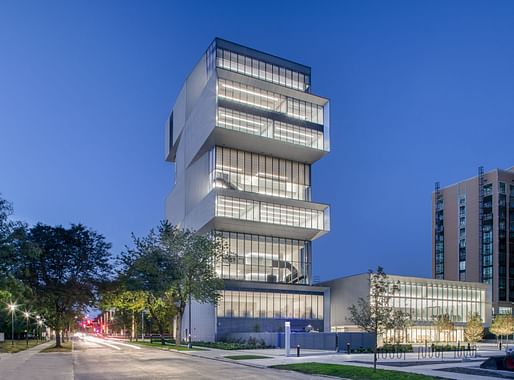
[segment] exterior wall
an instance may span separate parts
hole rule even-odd
[[[200,303],[194,300],[191,307],[192,311],[191,327],[192,333],[192,341],[204,341],[211,342],[215,340],[216,334],[216,317],[214,304]],[[188,337],[189,309],[187,306],[182,321],[182,336],[186,341]]]
[[[348,309],[351,305],[356,304],[359,298],[366,298],[369,294],[369,276],[367,273],[346,277],[322,283],[322,285],[330,288],[330,317],[330,326],[351,325],[350,318],[350,313]],[[330,331],[328,328],[326,331]]]
[[[465,276],[464,281],[479,282],[483,281],[482,272],[480,241],[480,200],[479,177],[477,176],[439,190],[444,202],[444,279],[459,281],[459,197],[464,195],[466,199],[466,220],[465,227],[466,253]],[[499,307],[507,307],[512,309],[514,298],[514,275],[509,278],[509,272],[514,273],[514,255],[509,254],[510,244],[514,244],[514,235],[509,238],[509,230],[514,231],[513,224],[508,222],[513,212],[509,212],[510,198],[510,185],[514,184],[514,171],[512,167],[508,171],[496,169],[483,174],[484,185],[492,184],[492,210],[493,222],[492,239],[493,243],[492,268],[492,302],[496,313]],[[499,181],[506,184],[506,206],[507,212],[505,275],[506,299],[502,302],[499,291],[500,274],[499,237]],[[433,277],[436,277],[435,262],[435,221],[436,193],[434,192],[432,198],[432,217],[433,223],[432,238],[432,263]]]

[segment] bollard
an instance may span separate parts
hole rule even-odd
[[[300,357],[300,345],[298,344],[296,348],[297,348],[297,357]]]
[[[351,352],[350,347],[350,343],[348,343],[346,344],[347,348],[347,354],[350,354]]]

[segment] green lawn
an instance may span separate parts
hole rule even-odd
[[[226,356],[224,357],[229,359],[236,360],[243,360],[260,359],[266,359],[271,357],[256,355],[233,355],[231,356]]]
[[[72,350],[72,342],[70,341],[66,341],[68,342],[61,342],[62,347],[58,348],[55,347],[55,345],[50,346],[50,347],[44,349],[40,352],[46,353],[53,352],[71,352]]]
[[[33,347],[41,343],[43,343],[46,341],[29,340],[28,342],[28,346],[27,348],[26,341],[27,340],[15,340],[14,343],[14,347],[11,343],[11,340],[5,340],[4,342],[0,342],[0,353],[14,353],[25,350],[25,349]]]
[[[153,342],[151,343],[147,341],[143,342],[139,341],[137,342],[132,342],[132,344],[159,349],[166,350],[190,351],[203,351],[203,349],[195,347],[193,346],[190,350],[187,346],[183,345],[182,345],[178,347],[174,344],[172,344],[166,343],[166,345],[162,345],[160,341],[158,342]]]
[[[316,375],[325,375],[349,379],[356,380],[420,380],[441,379],[441,378],[390,370],[377,369],[375,373],[372,368],[362,367],[347,365],[330,364],[316,363],[297,363],[299,364],[277,365],[271,367],[277,369],[291,370],[307,374]]]

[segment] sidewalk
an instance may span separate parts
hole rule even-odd
[[[23,351],[12,354],[2,354],[0,358],[0,378],[3,380],[59,380],[73,379],[73,363],[71,353],[40,353],[40,351],[55,344],[53,340]]]
[[[306,349],[301,351],[301,356],[296,358],[296,350],[291,350],[291,356],[286,357],[283,349],[230,350],[210,349],[206,351],[183,351],[184,354],[257,367],[266,367],[274,365],[313,362],[335,364],[343,364],[367,367],[373,367],[373,354],[353,354],[337,353],[333,351],[310,350]],[[379,358],[377,368],[422,374],[442,378],[464,380],[484,380],[492,377],[496,373],[486,372],[478,367],[489,356],[502,354],[496,350],[484,350],[479,352],[480,356],[467,361],[457,358],[451,352],[445,353],[444,360],[438,358],[419,360],[417,353],[410,353],[406,355],[406,359],[385,359]],[[270,357],[265,359],[241,360],[235,361],[224,357],[235,355],[256,355]],[[500,377],[514,379],[514,373],[502,371]],[[460,373],[455,371],[465,371],[470,373]],[[452,369],[447,372],[443,369]]]

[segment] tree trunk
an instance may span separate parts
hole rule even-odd
[[[131,330],[130,340],[131,342],[134,338],[135,330],[135,325],[134,312],[132,312]]]
[[[163,324],[162,323],[158,323],[159,333],[160,333],[161,345],[165,345],[164,330]]]
[[[55,333],[56,335],[56,343],[55,347],[58,348],[62,347],[61,342],[61,333],[59,329],[56,329]]]
[[[176,345],[177,347],[180,346],[181,342],[182,335],[181,334],[182,324],[182,320],[184,312],[183,311],[179,311],[176,318],[177,322],[176,329]]]
[[[377,360],[377,356],[378,340],[378,331],[375,331],[375,336],[374,351],[373,349],[374,354],[374,358],[373,365],[374,371],[376,371]]]

